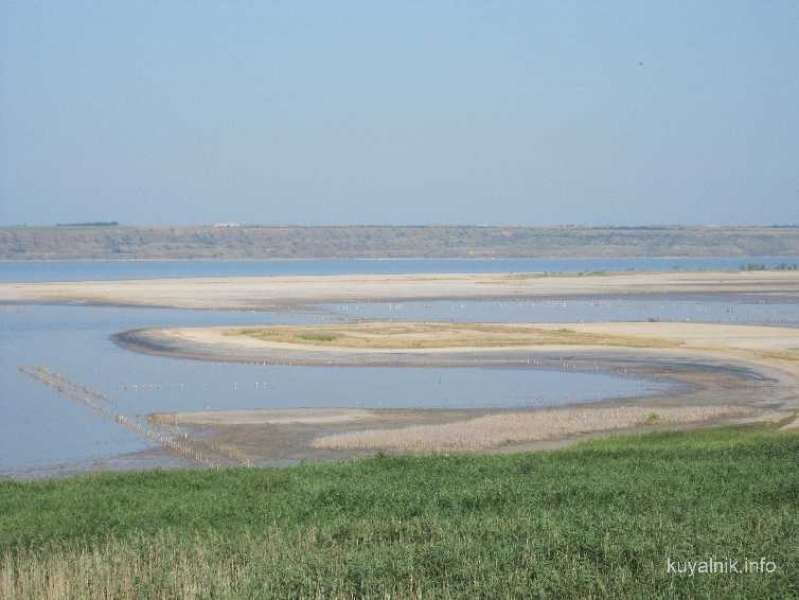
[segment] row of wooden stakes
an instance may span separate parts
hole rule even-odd
[[[111,411],[107,406],[97,403],[98,400],[108,403],[116,402],[102,392],[94,390],[80,383],[69,380],[66,376],[52,371],[44,366],[31,367],[19,366],[18,371],[52,388],[72,401],[84,405],[102,417],[111,420],[142,438],[155,442],[201,465],[218,468],[221,464],[199,448],[203,446],[240,464],[252,467],[252,459],[232,447],[193,439],[175,426],[170,426],[173,436],[166,435],[123,414]]]

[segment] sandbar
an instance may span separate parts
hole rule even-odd
[[[314,458],[330,453],[365,452],[380,449],[411,452],[527,449],[529,444],[555,442],[604,432],[718,423],[764,418],[777,420],[792,416],[799,407],[799,329],[740,325],[654,322],[525,324],[369,322],[319,326],[290,326],[258,328],[188,328],[137,330],[123,333],[117,341],[136,351],[209,360],[282,364],[370,366],[503,366],[581,371],[605,371],[629,376],[673,381],[677,387],[657,397],[614,400],[600,405],[541,410],[455,411],[445,417],[435,411],[408,411],[401,419],[378,410],[350,413],[344,408],[339,422],[326,420],[324,409],[306,409],[305,428],[295,429],[305,447],[301,451]],[[273,417],[250,411],[239,415],[225,414],[216,419],[208,414],[167,416],[180,422],[216,426],[226,422],[241,425],[239,433],[251,441],[265,438],[251,427],[259,423],[277,424]],[[237,437],[232,429],[214,431],[229,443]],[[343,340],[355,341],[352,346],[341,345]],[[267,434],[275,436],[274,426]]]
[[[740,294],[785,300],[796,300],[799,296],[799,271],[742,271],[738,272],[631,272],[578,276],[574,274],[483,274],[375,275],[203,278],[33,283],[0,283],[0,302],[79,303],[200,309],[235,310],[256,310],[331,302],[401,301],[451,299],[509,299],[563,297],[669,295]]]

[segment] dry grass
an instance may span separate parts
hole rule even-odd
[[[670,407],[654,410],[650,407],[623,406],[617,407],[576,408],[492,415],[465,421],[438,425],[422,425],[391,429],[377,429],[338,434],[319,438],[313,442],[315,448],[348,450],[361,449],[379,449],[416,452],[434,452],[449,451],[462,452],[486,450],[507,444],[551,440],[581,434],[622,429],[645,425],[692,423],[751,415],[753,411],[747,407],[725,406]]]
[[[476,323],[449,323],[363,322],[362,323],[306,326],[280,326],[239,328],[226,331],[225,336],[245,336],[265,341],[290,344],[367,349],[427,349],[469,347],[503,347],[549,345],[607,346],[636,348],[658,348],[677,347],[681,343],[658,338],[581,332],[568,328],[550,329],[528,325]]]
[[[759,356],[772,360],[799,362],[799,352],[795,351],[786,350],[784,351],[762,351],[755,353]]]
[[[0,559],[0,599],[46,600],[67,599],[95,600],[138,598],[142,597],[194,599],[211,597],[220,598],[236,598],[239,579],[247,572],[247,563],[242,559],[221,560],[201,543],[187,544],[168,534],[160,534],[152,538],[135,541],[112,540],[102,545],[87,548],[76,545],[55,547],[45,552],[23,551],[5,553]],[[264,541],[259,544],[250,544],[251,548],[277,559],[279,549]]]
[[[280,469],[244,469],[110,474],[36,482],[0,482],[0,599],[199,598],[250,600],[266,598],[642,598],[796,598],[799,516],[796,509],[798,433],[776,432],[777,425],[761,425],[632,436],[616,436],[556,452],[413,457],[381,455],[371,459]],[[715,557],[721,552],[730,557],[765,556],[777,562],[776,573],[750,576],[675,577],[665,571],[665,557]]]

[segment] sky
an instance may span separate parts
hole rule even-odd
[[[316,225],[379,224],[575,225],[762,224],[799,223],[799,4],[793,0],[732,0],[500,2],[440,1],[137,1],[127,2],[4,0],[0,3],[0,225],[111,221],[142,225],[236,223]]]

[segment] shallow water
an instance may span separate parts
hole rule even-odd
[[[108,409],[132,418],[154,412],[293,407],[455,408],[502,407],[534,407],[596,401],[602,398],[651,394],[663,389],[665,384],[606,375],[532,370],[463,368],[363,368],[256,365],[203,362],[133,353],[116,345],[108,338],[112,333],[136,327],[318,322],[330,321],[329,315],[272,313],[193,311],[140,308],[23,305],[3,307],[0,335],[0,474],[43,472],[65,463],[76,469],[96,461],[144,449],[149,445],[114,423],[73,402],[55,390],[20,373],[16,367],[42,365],[88,387],[105,392],[117,401]]]
[[[552,299],[487,301],[483,300],[459,300],[387,302],[318,305],[317,310],[342,320],[359,319],[393,319],[411,321],[466,321],[508,323],[520,322],[535,323],[649,321],[671,321],[766,325],[799,327],[799,298],[795,302],[751,300],[743,296],[732,296],[727,298],[683,298],[677,299],[653,298]]]
[[[366,318],[439,321],[534,322],[669,320],[799,326],[799,302],[765,302],[739,296],[729,298],[520,300],[516,301],[450,301],[322,305],[305,312],[194,311],[145,308],[0,304],[0,475],[55,473],[63,466],[70,470],[89,468],[99,460],[115,468],[156,466],[128,456],[152,446],[112,422],[17,371],[17,367],[43,365],[74,380],[115,397],[117,403],[109,407],[114,413],[142,417],[151,412],[297,407],[469,408],[486,407],[534,407],[596,401],[604,398],[657,393],[665,384],[598,374],[523,369],[431,368],[364,368],[244,365],[201,362],[133,353],[112,343],[109,335],[136,327],[318,323]],[[180,276],[430,272],[609,270],[691,268],[735,268],[743,262],[768,262],[764,259],[573,260],[419,261],[231,261],[96,263],[0,263],[0,281],[24,281],[99,279]],[[771,259],[775,265],[790,259]]]

